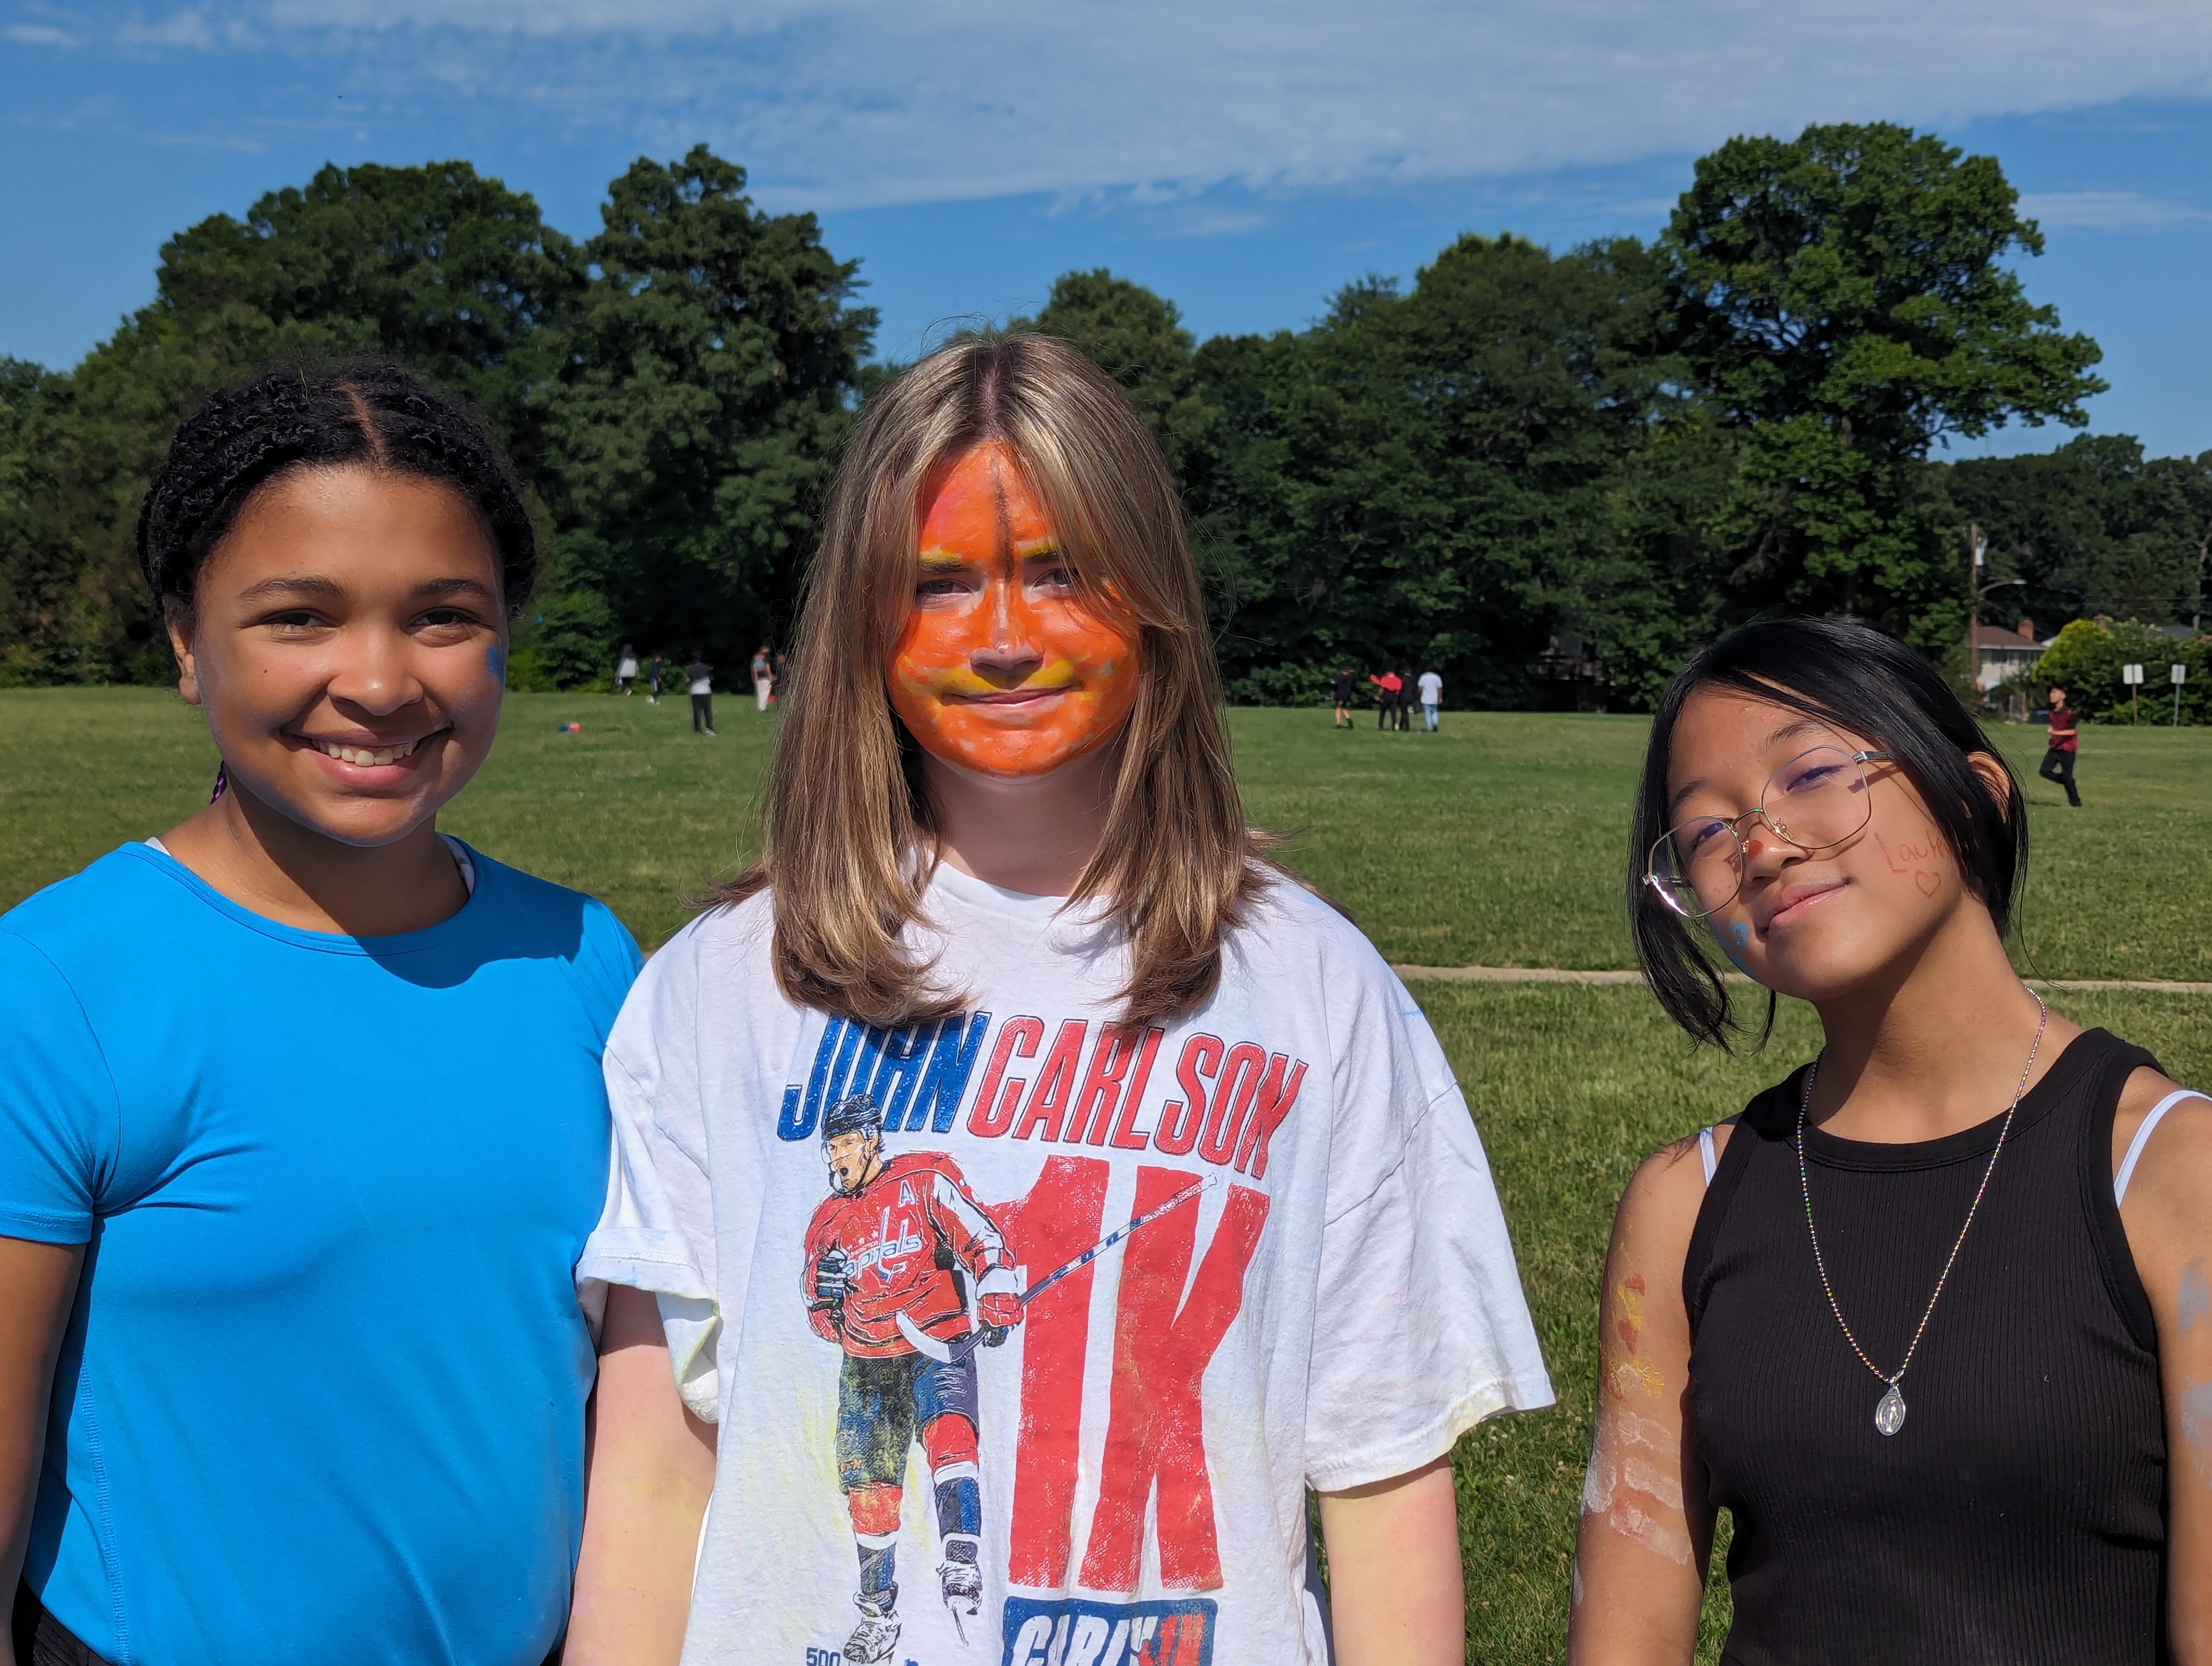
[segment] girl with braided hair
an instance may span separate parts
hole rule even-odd
[[[538,1666],[560,1639],[579,1531],[592,1341],[572,1271],[603,1196],[610,1129],[599,1062],[605,1036],[640,960],[628,933],[599,903],[511,870],[435,830],[435,816],[483,763],[500,714],[508,624],[530,593],[536,552],[518,487],[475,420],[398,368],[276,372],[211,398],[181,426],[143,508],[137,550],[178,659],[181,696],[202,711],[222,761],[212,802],[157,838],[131,842],[0,918],[0,1589],[14,1593],[17,1663],[325,1661]]]

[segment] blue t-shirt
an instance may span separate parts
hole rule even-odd
[[[425,931],[366,940],[293,929],[250,913],[151,847],[130,844],[0,916],[0,1235],[90,1247],[60,1360],[26,1575],[58,1620],[117,1666],[257,1666],[259,1662],[538,1666],[563,1626],[581,1520],[583,1424],[595,1358],[572,1271],[605,1200],[611,1140],[599,1055],[640,958],[628,933],[599,903],[475,855],[475,891],[453,917]]]

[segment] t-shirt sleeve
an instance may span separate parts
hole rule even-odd
[[[0,1235],[54,1243],[77,1244],[90,1240],[99,1192],[114,1169],[119,1142],[120,1104],[106,1057],[75,991],[60,971],[35,945],[13,933],[0,929]]]
[[[1538,1408],[1553,1400],[1486,1158],[1463,1097],[1425,1020],[1401,982],[1377,962],[1359,982],[1338,1064],[1338,1131],[1322,1236],[1305,1432],[1306,1474],[1316,1489],[1337,1491],[1407,1474],[1448,1450],[1463,1431],[1501,1410]]]
[[[712,1422],[718,1413],[717,1350],[722,1325],[716,1302],[714,1214],[708,1176],[703,1112],[691,1039],[696,1030],[689,956],[680,949],[665,952],[635,983],[617,1023],[604,1061],[613,1132],[609,1189],[601,1219],[586,1243],[575,1273],[588,1307],[592,1305],[591,1285],[617,1284],[656,1294],[680,1394],[695,1414]]]

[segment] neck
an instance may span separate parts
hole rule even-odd
[[[1942,1138],[2002,1115],[2020,1087],[2032,1048],[2036,1055],[2027,1085],[2040,1079],[2080,1028],[2053,1014],[2038,1046],[2040,1004],[2014,973],[1989,915],[1978,903],[1966,903],[1912,952],[1850,990],[1815,1002],[1826,1037],[1808,1120],[1839,1137],[1883,1143],[1909,1143]]]
[[[982,775],[923,753],[924,774],[931,796],[939,857],[962,873],[1003,889],[1036,896],[1069,896],[1096,853],[1109,806],[1118,747],[1105,745],[1045,775],[1012,779]]]
[[[428,819],[389,844],[358,848],[307,828],[232,781],[222,798],[161,836],[171,855],[226,897],[268,919],[297,928],[359,937],[388,936],[426,928],[453,916],[468,899],[457,866]]]

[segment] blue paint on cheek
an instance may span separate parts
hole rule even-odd
[[[1747,976],[1753,976],[1743,958],[1748,944],[1748,929],[1745,923],[1739,921],[1731,924],[1722,943],[1723,952],[1738,970]]]
[[[506,672],[507,658],[506,647],[495,641],[485,649],[485,661],[487,671],[495,680],[503,684]]]

